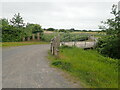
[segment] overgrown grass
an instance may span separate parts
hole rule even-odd
[[[80,82],[84,83],[84,87],[97,88],[118,88],[118,60],[113,59],[105,57],[104,57],[97,52],[98,51],[92,50],[85,50],[75,47],[61,47],[60,50],[59,59],[58,59],[51,55],[49,58],[52,60],[52,65],[53,65],[62,69],[66,71],[73,76],[77,78]]]
[[[48,42],[44,42],[40,41],[42,42],[34,41],[28,41],[24,42],[2,42],[2,46],[5,47],[20,46],[26,45],[30,45],[43,44],[50,44]]]

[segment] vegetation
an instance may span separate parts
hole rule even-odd
[[[83,85],[84,87],[99,88],[118,88],[118,61],[117,59],[113,59],[111,58],[105,57],[99,54],[97,51],[93,50],[86,50],[86,51],[76,47],[69,47],[65,46],[60,48],[59,58],[55,58],[55,57],[50,55],[49,57],[52,61],[52,65],[53,65],[66,71],[72,75],[73,76],[75,76],[79,81],[84,83]]]
[[[53,28],[48,28],[47,31],[55,31],[55,29]]]
[[[77,33],[65,32],[67,33],[58,33],[60,34],[60,38],[61,42],[64,41],[65,42],[78,41],[84,41],[89,39],[87,38],[91,35],[90,34],[86,34],[82,33],[83,34]],[[50,42],[53,37],[59,34],[56,32],[48,34],[43,34],[41,38],[41,40],[45,41]]]
[[[97,50],[102,54],[105,56],[108,56],[114,58],[120,59],[120,16],[119,18],[120,10],[118,13],[117,10],[117,5],[113,5],[112,10],[112,12],[110,13],[114,14],[115,17],[111,19],[107,19],[107,21],[105,22],[101,22],[108,26],[108,28],[105,26],[104,26],[99,27],[105,30],[107,35],[104,37],[100,38],[97,44]]]
[[[29,22],[26,26],[25,23],[24,24],[23,20],[19,13],[17,14],[15,14],[13,18],[9,21],[8,20],[4,18],[5,19],[0,19],[1,24],[0,25],[0,29],[2,29],[2,41],[5,42],[15,42],[23,40],[22,39],[22,37],[27,37],[32,35],[32,33],[34,33],[38,32],[42,33],[43,31],[40,25],[36,24],[29,24]]]
[[[56,33],[51,33],[53,34],[43,34],[41,38],[41,40],[46,42],[50,42],[53,37],[56,36]]]

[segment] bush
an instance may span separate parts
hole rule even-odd
[[[4,28],[2,32],[2,41],[5,42],[14,42],[21,41],[21,36],[22,32],[21,29],[16,28],[12,27],[13,28],[10,27],[6,27],[8,28]]]
[[[112,35],[108,36],[107,36],[100,39],[99,40],[97,44],[97,50],[102,54],[105,56],[107,56],[113,58],[120,59],[120,41],[119,43],[120,39],[119,38],[113,35],[111,36]]]

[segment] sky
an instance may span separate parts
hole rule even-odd
[[[118,4],[118,1],[120,0],[1,0],[0,7],[1,9],[2,7],[2,12],[0,14],[0,18],[4,18],[11,19],[16,13],[20,13],[25,23],[29,22],[30,23],[40,24],[42,27],[43,28],[50,28],[50,27],[58,29],[67,29],[74,28],[80,30],[86,29],[89,30],[98,30],[99,27],[97,26],[101,25],[101,21],[105,21],[106,19],[111,18],[114,16],[110,14],[111,10],[113,4]],[[1,5],[2,3],[2,6]]]

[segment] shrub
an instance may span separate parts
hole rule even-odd
[[[120,59],[120,53],[119,52],[120,48],[120,44],[119,43],[120,39],[118,37],[114,36],[110,36],[112,35],[108,36],[107,36],[100,39],[99,40],[97,44],[97,50],[102,54],[105,56],[108,56],[112,58]]]
[[[5,28],[2,32],[2,41],[5,42],[12,42],[21,41],[21,37],[22,31],[20,29],[12,27],[13,28],[7,27],[9,28]]]

